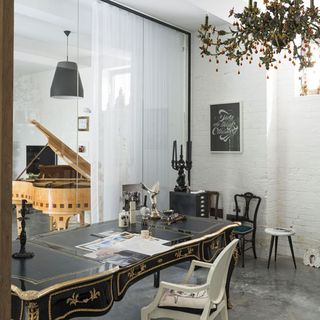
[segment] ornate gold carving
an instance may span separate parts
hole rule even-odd
[[[93,289],[89,291],[90,295],[90,297],[86,298],[81,301],[80,299],[79,301],[79,294],[75,292],[73,293],[71,297],[67,299],[66,304],[72,306],[72,305],[76,306],[78,304],[87,304],[88,302],[96,300],[101,295],[100,291],[96,291],[96,290],[94,287]]]
[[[234,250],[233,255],[233,257],[235,261],[235,266],[238,262],[239,258],[239,252],[237,246]]]
[[[140,265],[140,272],[141,272],[145,271],[146,267],[146,263],[145,265],[144,263]]]
[[[188,255],[192,255],[190,254],[194,253],[194,248],[188,248],[187,256]]]
[[[191,247],[187,248],[187,252],[186,253],[182,253],[182,249],[179,250],[175,253],[175,257],[178,258],[186,257],[192,254],[193,252],[194,254],[194,248],[189,248]]]
[[[231,302],[230,303],[230,299],[228,299],[227,304],[227,308],[229,309],[233,309],[233,306]]]
[[[182,256],[182,250],[178,250],[175,254],[176,259],[177,258],[181,258]]]
[[[146,269],[146,264],[144,263],[142,263],[139,265],[140,269],[141,270],[137,271],[136,272],[135,267],[131,268],[129,272],[128,273],[128,278],[131,279],[136,276],[138,276],[142,274]]]
[[[134,277],[135,276],[135,272],[134,268],[131,268],[129,272],[128,273],[128,278],[130,279]]]
[[[28,301],[30,301],[38,299],[38,291],[34,291],[30,290],[31,291],[26,291],[16,292],[17,296],[23,300]]]
[[[23,291],[16,286],[15,285],[11,285],[11,291],[17,295],[17,296],[23,300],[27,301],[34,300],[38,299],[59,289],[61,289],[65,287],[87,281],[93,281],[98,278],[100,278],[103,276],[110,276],[112,277],[115,272],[119,270],[119,269],[118,265],[117,267],[107,270],[101,273],[98,273],[93,275],[82,277],[71,280],[65,281],[54,285],[40,291]]]
[[[237,247],[234,249],[233,256],[235,262],[234,264],[236,265],[239,259],[239,252]],[[230,242],[234,240],[235,238],[236,240],[236,237],[234,233],[232,231],[230,234]]]
[[[194,247],[191,251],[192,255],[190,253],[190,257],[192,256],[198,259],[207,262],[211,262],[212,259],[209,260],[205,259],[205,244],[211,243],[213,237],[216,237],[224,234],[228,230],[236,227],[241,225],[241,222],[235,222],[220,229],[215,232],[201,237],[176,244],[170,247],[170,251],[165,252],[155,258],[159,259],[162,257],[169,257],[166,255],[175,253],[175,258],[171,259],[172,260],[167,259],[161,263],[160,263],[148,268],[148,272],[157,271],[160,267],[164,267],[175,262],[180,260],[182,255],[182,250],[186,250],[187,245],[189,249],[192,245]],[[122,295],[127,288],[130,284],[131,278],[123,284],[121,283],[122,275],[128,276],[131,270],[126,269],[121,271],[121,269],[117,275],[116,282],[116,288],[118,296]],[[154,262],[155,257],[150,257],[143,262]],[[224,236],[224,245],[226,245],[226,236]],[[203,251],[200,252],[196,252],[197,248]],[[181,251],[179,255],[178,251]],[[198,246],[201,245],[201,248]]]
[[[28,316],[28,320],[38,320],[40,319],[39,312],[39,308],[37,303],[33,302],[29,302],[28,304],[27,302]]]
[[[211,250],[215,250],[219,249],[219,243],[218,239],[213,239],[213,240],[210,246]]]
[[[163,261],[163,259],[161,258],[157,260],[157,263],[161,264]]]
[[[70,288],[61,290],[62,291],[57,291],[54,293],[50,294],[49,298],[48,307],[48,316],[49,316],[48,320],[61,320],[66,319],[66,317],[75,313],[79,311],[85,312],[98,311],[102,311],[104,312],[110,309],[113,303],[114,299],[113,293],[111,285],[112,280],[113,276],[109,275],[107,278],[103,278],[97,281],[89,283],[92,288],[95,285],[101,284],[105,285],[107,280],[108,282],[107,291],[104,291],[104,294],[108,294],[109,291],[110,295],[109,303],[102,308],[97,309],[95,306],[87,308],[83,306],[79,306],[79,308],[74,308],[71,310],[62,315],[57,318],[53,318],[52,315],[52,310],[55,306],[53,301],[53,297],[69,291],[75,289],[87,288],[88,287],[88,283],[87,283]]]

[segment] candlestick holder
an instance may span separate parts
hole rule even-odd
[[[11,256],[16,259],[26,259],[33,258],[34,254],[33,252],[26,252],[25,245],[26,247],[27,237],[25,228],[26,224],[25,220],[26,220],[25,216],[28,210],[26,206],[27,201],[26,200],[22,200],[21,217],[18,219],[21,221],[21,225],[22,229],[19,237],[20,241],[20,251],[16,253],[15,253]]]
[[[188,191],[188,187],[186,184],[186,177],[184,171],[190,172],[191,168],[192,168],[191,153],[191,141],[187,141],[187,156],[186,160],[184,160],[183,155],[183,146],[181,145],[180,159],[178,161],[177,158],[177,145],[175,140],[173,143],[173,154],[172,158],[171,165],[174,170],[178,171],[178,176],[177,181],[176,179],[177,184],[174,189],[175,192],[186,192]]]

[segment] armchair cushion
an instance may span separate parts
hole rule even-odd
[[[204,290],[193,293],[188,293],[181,291],[176,290],[166,289],[163,294],[159,303],[159,308],[174,310],[184,312],[195,314],[200,314],[202,313],[206,303],[208,302],[208,297],[207,290]],[[211,313],[216,310],[216,305],[211,309]]]

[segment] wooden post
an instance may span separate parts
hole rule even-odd
[[[13,18],[14,12],[13,10],[14,0],[0,0],[0,262],[0,310],[1,320],[7,320],[11,319],[11,297],[10,293],[11,281],[11,248],[12,226],[12,207],[11,203],[12,193],[12,126],[13,104]]]

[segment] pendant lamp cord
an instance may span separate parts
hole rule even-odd
[[[68,60],[68,39],[70,38],[68,38],[71,32],[72,31],[66,30],[64,32],[67,38],[67,62]]]

